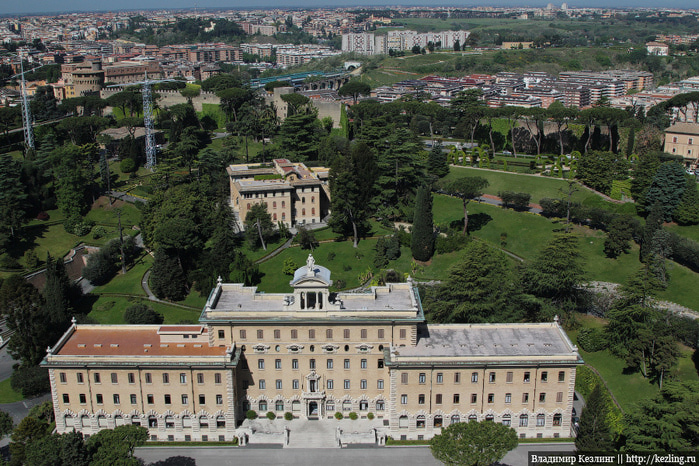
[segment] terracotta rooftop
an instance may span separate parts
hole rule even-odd
[[[199,336],[196,341],[185,342],[173,342],[161,343],[159,332],[168,327],[155,325],[151,326],[94,326],[78,326],[55,354],[62,356],[141,356],[145,355],[154,356],[224,356],[226,351],[226,347],[210,347],[206,336]],[[189,329],[195,326],[173,326],[172,329],[181,328],[186,329],[183,334],[191,335]]]

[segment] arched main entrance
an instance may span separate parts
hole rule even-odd
[[[309,401],[308,404],[308,411],[307,415],[309,419],[318,419],[319,417],[319,413],[318,402],[316,401]]]

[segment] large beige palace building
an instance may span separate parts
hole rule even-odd
[[[73,325],[49,353],[43,363],[49,370],[58,433],[75,429],[87,434],[126,423],[148,426],[151,439],[205,441],[232,440],[247,410],[252,409],[263,415],[272,411],[279,419],[288,411],[296,417],[332,422],[336,413],[374,414],[395,438],[428,439],[453,422],[491,421],[513,426],[521,437],[570,437],[576,366],[583,361],[558,323],[459,325],[426,325],[417,289],[411,281],[374,287],[365,292],[330,292],[330,270],[315,264],[310,254],[306,265],[296,270],[289,293],[260,293],[253,287],[219,282],[210,295],[197,325],[171,326]]]

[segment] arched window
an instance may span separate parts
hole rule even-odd
[[[509,414],[504,414],[502,417],[502,424],[509,427],[510,425],[511,427],[511,415]]]
[[[281,203],[281,207],[284,208],[285,208],[285,201],[282,201]]]
[[[407,416],[404,415],[399,417],[399,428],[408,428],[408,416]]]
[[[173,429],[175,426],[174,421],[174,417],[170,415],[169,415],[165,417],[165,425],[166,429]]]
[[[485,420],[486,421],[492,422],[494,420],[494,416],[490,414],[488,415],[486,415]]]
[[[344,400],[342,406],[343,411],[351,411],[352,407],[352,402],[349,400]]]
[[[216,419],[216,425],[217,429],[226,427],[226,421],[224,416],[223,415],[219,415]]]
[[[368,409],[368,402],[364,400],[361,400],[359,404],[359,410],[362,411],[367,411]]]
[[[116,415],[115,417],[114,415],[115,422],[115,426],[121,426],[125,425],[125,422],[124,418],[120,415]]]
[[[190,416],[185,415],[185,416],[182,417],[182,426],[184,429],[188,429],[192,428],[192,420]]]
[[[385,409],[385,402],[382,400],[380,400],[376,402],[376,410],[379,411],[384,411]]]
[[[468,422],[473,422],[477,421],[477,415],[473,414],[468,416]]]
[[[90,420],[89,416],[85,415],[81,416],[81,426],[84,427],[90,427]]]
[[[425,416],[423,415],[418,415],[416,419],[416,427],[419,428],[425,428]]]
[[[292,412],[299,412],[301,407],[301,405],[300,401],[296,400],[292,401]]]
[[[524,414],[521,414],[519,418],[519,426],[522,427],[527,427],[528,425],[528,415]]]
[[[148,417],[148,424],[149,428],[154,428],[158,426],[158,421],[156,416],[152,415]]]
[[[553,426],[561,426],[562,416],[560,413],[559,414],[555,414],[553,417]]]
[[[64,422],[66,427],[73,427],[74,425],[74,421],[73,417],[69,414],[68,414],[64,416]]]
[[[452,415],[451,418],[451,422],[452,424],[461,422],[460,421],[460,416],[458,415]]]
[[[275,404],[275,410],[278,411],[284,411],[284,402],[280,400],[277,400]]]
[[[107,420],[105,416],[103,415],[99,415],[98,418],[98,426],[101,428],[106,428],[107,426]]]
[[[273,205],[272,206],[273,208],[277,208],[277,204],[276,201],[273,201]]]
[[[544,427],[545,425],[545,415],[543,414],[538,414],[537,417],[537,424],[536,422],[537,427]]]
[[[203,415],[199,417],[199,422],[200,428],[208,428],[209,426],[209,420],[207,416],[205,415]]]
[[[302,210],[302,216],[305,216],[306,215],[306,211],[304,207]]]
[[[315,208],[312,208],[311,210],[311,214],[314,215],[315,215]]]
[[[285,212],[282,212],[282,221],[284,221],[286,217],[286,216]]]
[[[435,417],[434,415],[433,426],[436,427],[442,427],[443,423],[443,417],[440,415],[436,415]]]
[[[335,410],[335,404],[333,400],[328,400],[326,403],[326,411],[331,412]]]
[[[276,221],[277,221],[277,213],[274,213],[273,216],[273,220]]]
[[[267,403],[265,400],[261,400],[258,404],[260,414],[266,411],[267,411]]]

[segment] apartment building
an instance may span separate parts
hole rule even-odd
[[[396,439],[428,439],[454,422],[491,421],[514,427],[520,437],[570,437],[576,366],[583,362],[558,322],[523,324],[426,325],[418,291],[412,280],[373,287],[363,292],[333,292],[330,270],[317,264],[310,254],[305,265],[295,270],[288,293],[261,293],[254,287],[218,282],[207,301],[197,325],[73,325],[41,362],[49,371],[58,433],[76,430],[88,435],[126,423],[147,426],[151,440],[188,441],[233,440],[238,434],[236,428],[250,408],[262,415],[270,412],[281,418],[287,412],[298,418],[330,422],[336,413],[374,414]]]
[[[699,163],[699,123],[692,123],[680,122],[673,125],[665,130],[664,152],[668,153],[682,155],[684,164],[688,168],[696,169]]]

